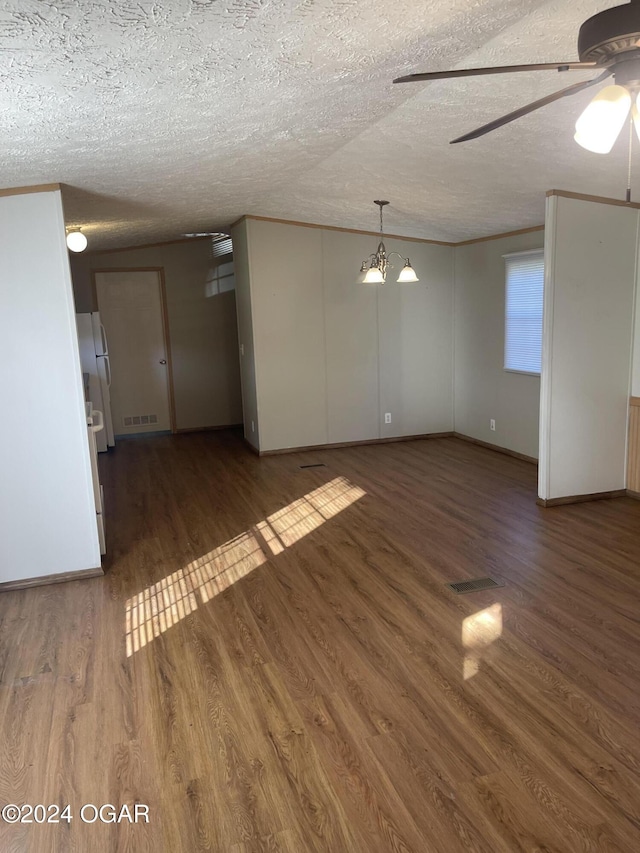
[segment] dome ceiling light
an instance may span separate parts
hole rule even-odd
[[[82,233],[80,227],[76,228],[67,229],[66,243],[69,250],[75,253],[83,252],[87,246],[87,237]]]

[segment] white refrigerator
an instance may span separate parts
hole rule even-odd
[[[104,421],[104,429],[96,434],[96,441],[98,452],[104,452],[115,445],[114,432],[112,420],[109,388],[111,383],[111,374],[107,340],[104,327],[100,321],[99,312],[76,314],[81,367],[83,372],[89,375],[89,400],[95,409],[103,413]]]

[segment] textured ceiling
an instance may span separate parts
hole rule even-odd
[[[392,86],[392,79],[401,74],[454,67],[577,59],[577,31],[584,18],[620,3],[603,0],[540,2],[533,0],[181,0],[5,0],[0,6],[0,136],[0,188],[63,181],[67,225],[83,225],[93,249],[173,239],[192,232],[220,230],[245,213],[367,229],[378,227],[373,198],[391,199],[384,224],[391,233],[456,241],[542,223],[545,191],[550,187],[623,198],[626,185],[626,137],[606,156],[587,153],[573,142],[573,124],[594,91],[561,101],[476,141],[450,147],[448,140],[519,106],[592,74],[545,72]]]

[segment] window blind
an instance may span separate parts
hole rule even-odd
[[[519,253],[505,256],[506,273],[505,326],[505,348],[504,369],[540,375],[541,367],[543,307],[544,271],[543,250]]]

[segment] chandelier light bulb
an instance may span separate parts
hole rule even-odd
[[[77,253],[79,253],[85,250],[87,246],[87,238],[81,233],[80,229],[73,229],[67,234],[66,239],[67,246],[70,251]]]
[[[367,272],[364,279],[364,283],[369,284],[375,284],[384,282],[384,278],[382,273],[378,267],[372,266]]]
[[[405,259],[405,264],[399,275],[397,280],[399,283],[418,282],[419,280],[412,266],[411,266],[409,258]]]
[[[585,109],[576,123],[575,141],[584,148],[595,153],[609,153],[620,133],[628,117],[631,106],[631,95],[625,87],[618,85],[611,85],[601,90]]]

